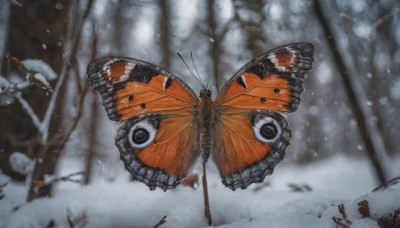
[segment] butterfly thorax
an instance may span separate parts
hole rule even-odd
[[[211,151],[212,147],[212,140],[214,136],[215,116],[215,107],[211,97],[211,90],[203,89],[200,93],[200,101],[198,106],[197,119],[199,124],[200,134],[200,147],[201,151],[204,161],[207,161]]]

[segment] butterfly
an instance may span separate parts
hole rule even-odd
[[[244,189],[253,183],[262,182],[268,174],[272,174],[275,166],[283,159],[291,137],[289,125],[282,113],[290,113],[296,111],[300,102],[300,95],[304,91],[303,84],[305,73],[312,69],[314,46],[310,43],[293,43],[266,52],[245,65],[235,73],[219,92],[213,102],[211,92],[206,88],[202,89],[199,98],[189,86],[176,76],[153,64],[136,59],[121,57],[105,57],[93,60],[88,65],[87,74],[92,88],[99,92],[109,119],[122,123],[115,138],[115,143],[120,152],[120,157],[128,171],[133,175],[134,179],[140,180],[152,190],[158,187],[164,190],[175,188],[185,177],[200,155],[205,163],[211,154],[220,174],[223,184],[233,190],[239,188]]]

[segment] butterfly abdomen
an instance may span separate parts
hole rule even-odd
[[[200,94],[200,102],[199,102],[197,118],[199,124],[200,134],[200,148],[202,156],[204,161],[207,162],[209,156],[212,149],[212,144],[214,135],[215,117],[215,107],[214,103],[211,98],[211,91],[207,90],[202,90]]]

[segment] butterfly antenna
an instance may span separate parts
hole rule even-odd
[[[192,52],[190,54],[191,56],[191,60],[194,67],[196,71],[197,75],[201,82],[202,82],[201,79],[201,78],[198,71],[196,66],[194,62]],[[201,84],[203,88],[203,89],[207,89],[208,87],[209,86],[205,87],[204,83],[201,83]]]
[[[184,63],[190,72],[200,84],[200,85],[204,86],[202,82],[191,70],[186,62],[180,54],[181,53],[177,53],[177,54],[181,59]]]

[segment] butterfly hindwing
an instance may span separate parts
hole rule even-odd
[[[159,187],[164,190],[174,188],[186,176],[187,172],[199,155],[198,143],[199,131],[193,115],[199,100],[190,88],[181,80],[164,70],[152,64],[134,59],[118,57],[107,57],[94,60],[88,65],[88,77],[92,87],[101,94],[108,117],[112,120],[125,123],[120,127],[115,140],[126,168],[134,177],[147,185],[152,189]]]
[[[130,171],[134,178],[140,180],[152,189],[159,187],[165,190],[173,188],[186,176],[189,169],[194,163],[199,156],[198,139],[198,130],[191,117],[174,117],[152,113],[153,114],[142,115],[130,119],[123,124],[119,130],[115,142],[120,152],[121,159],[124,163],[127,170]],[[150,133],[146,142],[140,144],[140,138],[136,137],[143,129]]]
[[[221,175],[223,183],[233,190],[237,188],[247,188],[251,183],[262,182],[267,175],[272,173],[277,163],[282,160],[290,140],[290,128],[285,118],[275,111],[288,113],[296,111],[300,101],[300,96],[304,89],[303,84],[305,73],[312,69],[313,53],[313,45],[309,43],[298,43],[279,47],[267,52],[244,66],[230,79],[217,96],[215,103],[217,116],[215,147],[213,151],[213,156]]]

